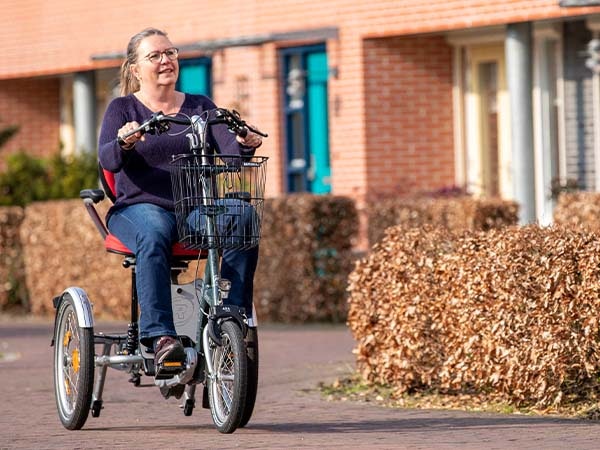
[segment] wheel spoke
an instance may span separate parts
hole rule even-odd
[[[223,406],[225,410],[224,412],[226,416],[230,413],[232,401],[232,396],[228,389],[223,384],[219,384],[218,389],[219,393],[219,397],[222,401],[222,406]]]
[[[69,384],[70,388],[74,395],[72,396],[76,397],[77,393],[77,379],[76,377],[74,381],[70,373],[67,371],[65,374],[65,382]]]
[[[67,330],[65,334],[64,345],[64,352],[67,356],[64,371],[66,390],[71,406],[73,406],[78,396],[78,390],[77,386],[78,380],[78,375],[80,364],[79,350],[80,344],[78,329],[74,324],[75,318],[73,312],[69,312],[67,319]]]
[[[225,410],[225,414],[230,414],[231,406],[233,399],[233,382],[235,378],[233,372],[233,363],[232,352],[231,352],[229,339],[225,335],[223,345],[220,349],[218,365],[219,370],[217,378],[218,382],[219,397],[221,398]]]

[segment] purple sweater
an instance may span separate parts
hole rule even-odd
[[[170,132],[159,135],[146,135],[145,141],[138,141],[133,150],[123,151],[117,141],[117,132],[126,122],[135,121],[141,124],[154,113],[144,105],[133,95],[113,99],[108,106],[103,119],[99,140],[99,160],[102,168],[115,173],[116,200],[108,215],[116,209],[138,203],[151,203],[172,211],[174,209],[169,167],[172,154],[190,153],[188,140],[185,136],[186,132],[173,136],[169,135],[180,133],[187,127],[181,125],[171,124]],[[210,127],[207,140],[218,153],[240,155],[252,155],[255,149],[244,147],[237,142],[233,133],[229,132],[226,126],[220,124]],[[216,105],[206,96],[186,94],[180,112],[189,116],[198,115],[207,110],[214,109]]]

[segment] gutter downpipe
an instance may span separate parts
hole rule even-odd
[[[511,142],[513,166],[513,174],[514,196],[519,205],[519,223],[523,225],[536,221],[534,151],[533,130],[532,73],[532,26],[531,22],[507,24],[505,45],[506,59],[507,81],[510,101],[511,131]]]

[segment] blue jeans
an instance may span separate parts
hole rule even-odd
[[[140,203],[117,210],[110,215],[107,225],[110,231],[136,255],[136,286],[140,308],[140,318],[139,322],[141,343],[151,346],[154,339],[165,335],[176,336],[172,313],[170,266],[172,245],[178,240],[175,214],[156,205],[145,203]],[[221,266],[221,276],[231,281],[232,286],[226,303],[244,307],[248,316],[252,314],[252,301],[253,281],[258,259],[258,246],[248,250],[224,250]]]

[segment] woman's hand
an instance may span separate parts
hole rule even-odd
[[[123,136],[140,126],[138,122],[134,121],[127,123],[121,127],[118,131],[117,135],[120,141],[124,141],[125,145],[121,145],[121,148],[125,150],[129,150],[133,148],[138,141],[144,141],[145,137],[140,131],[124,139],[120,137]]]
[[[244,146],[248,147],[257,148],[262,144],[262,137],[259,135],[249,130],[248,131],[247,135],[243,138],[239,136],[236,136],[237,141]]]

